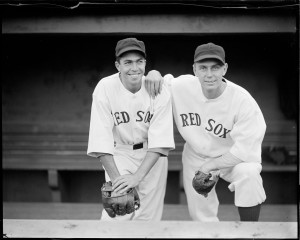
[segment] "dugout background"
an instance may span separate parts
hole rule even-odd
[[[2,6],[3,19],[2,43],[2,126],[4,130],[2,136],[11,129],[23,128],[27,126],[52,132],[58,128],[65,132],[77,130],[88,133],[92,91],[101,78],[116,72],[114,65],[114,51],[116,43],[120,38],[135,37],[145,42],[148,57],[146,71],[157,68],[162,74],[171,73],[175,76],[183,74],[192,74],[193,57],[195,48],[202,43],[212,42],[224,47],[229,68],[225,77],[247,89],[256,100],[261,108],[267,123],[267,131],[274,131],[283,138],[288,133],[296,137],[293,146],[297,154],[292,163],[295,167],[293,171],[263,172],[263,178],[268,197],[267,203],[297,203],[298,174],[296,170],[298,148],[297,137],[299,101],[298,97],[299,83],[298,69],[299,65],[298,9],[285,7],[277,9],[268,8],[264,10],[252,9],[221,9],[173,5],[156,6],[149,4],[145,6],[108,4],[103,6],[81,7],[72,10],[51,6],[20,7]],[[47,173],[42,171],[3,170],[3,201],[51,201],[50,191],[47,184]],[[64,183],[63,202],[98,202],[100,197],[96,194],[104,179],[104,172],[90,171],[66,171],[61,174]],[[166,203],[178,203],[183,200],[174,197],[180,177],[177,171],[169,171]],[[107,25],[103,27],[107,32],[87,28],[82,18],[92,18],[97,24],[97,16],[106,16]],[[220,180],[218,187],[220,204],[233,202],[233,194],[227,190],[227,184]],[[169,15],[175,14],[191,22],[186,25],[166,24],[167,18],[155,17],[157,13]],[[189,14],[201,18],[201,13],[208,14],[207,19],[198,21],[203,24],[196,26],[193,18],[189,18]],[[136,26],[136,32],[126,31],[128,24],[136,23],[132,18],[143,21]],[[146,27],[153,20],[166,26],[157,26],[158,31]],[[239,24],[230,25],[232,16],[243,19]],[[113,19],[120,16],[124,19],[123,25]],[[75,32],[74,20],[81,23]],[[271,22],[283,23],[275,29]],[[67,19],[68,25],[59,24]],[[218,19],[224,19],[220,23],[213,20]],[[281,22],[286,16],[287,22]],[[283,194],[280,189],[287,191]]]

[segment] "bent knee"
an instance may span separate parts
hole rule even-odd
[[[239,175],[251,177],[258,177],[256,176],[260,175],[261,169],[261,164],[259,163],[239,163],[241,164],[237,164],[234,168],[234,172]]]

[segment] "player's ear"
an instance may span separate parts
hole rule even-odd
[[[196,74],[196,68],[195,63],[191,66],[193,66],[193,70],[195,76]]]
[[[115,61],[115,66],[120,73],[120,65],[118,61]]]
[[[226,73],[228,68],[228,64],[226,62],[223,68],[223,71],[222,76],[225,76]]]

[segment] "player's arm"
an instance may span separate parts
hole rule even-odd
[[[112,182],[113,181],[118,177],[120,176],[120,174],[114,160],[113,155],[108,154],[104,154],[99,157],[101,163],[103,167],[106,171],[110,178]]]
[[[266,127],[264,119],[262,114],[258,106],[255,101],[249,101],[244,99],[240,107],[237,119],[230,133],[234,143],[227,153],[217,158],[208,161],[202,165],[201,169],[206,173],[212,171],[234,166],[242,162],[247,161],[252,161],[255,159],[249,159],[249,157],[259,159],[261,158],[261,144],[265,133]]]
[[[229,152],[227,152],[227,153],[217,158],[211,159],[210,160],[205,162],[200,168],[199,170],[202,172],[207,174],[213,171],[217,171],[222,169],[232,167],[244,161],[236,157]]]
[[[140,166],[134,174],[128,174],[122,175],[118,177],[113,181],[112,180],[113,185],[113,189],[116,193],[120,193],[121,194],[127,191],[131,188],[133,188],[137,186],[144,178],[148,173],[160,157],[160,153],[148,151],[145,157],[145,158]]]
[[[169,86],[172,78],[174,78],[173,75],[169,74],[168,74],[163,77],[162,76],[160,72],[156,70],[152,70],[148,72],[147,76],[145,76],[145,87],[151,97],[154,98],[159,94],[161,94],[163,85],[165,82],[167,86]]]
[[[93,94],[93,99],[92,103],[90,124],[89,135],[88,148],[87,153],[89,156],[99,158],[102,165],[112,180],[120,175],[115,163],[113,156],[114,146],[113,132],[114,121],[111,112],[110,104],[105,96],[106,96],[104,87],[100,84],[96,88]]]

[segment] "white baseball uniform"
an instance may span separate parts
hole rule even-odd
[[[126,89],[121,82],[118,72],[101,80],[97,85],[93,93],[93,98],[90,123],[89,140],[87,154],[93,157],[98,157],[100,153],[104,153],[113,155],[117,167],[121,175],[126,174],[133,173],[138,169],[145,157],[147,152],[157,148],[162,149],[168,154],[168,151],[175,148],[173,132],[171,99],[168,90],[164,88],[160,97],[153,100],[147,92],[144,86],[144,76],[142,79],[142,86],[140,90],[134,94]],[[162,216],[163,207],[166,185],[168,166],[167,157],[160,157],[156,163],[145,177],[136,188],[139,195],[141,204],[140,209],[132,214],[110,218],[107,214],[103,209],[101,220],[160,220]],[[144,143],[142,148],[133,150],[133,144]],[[110,180],[108,175],[105,171],[106,182]]]
[[[184,146],[182,161],[183,163],[183,175],[184,187],[187,197],[188,205],[190,214],[193,220],[200,221],[218,221],[217,215],[219,202],[214,187],[206,199],[192,188],[192,180],[196,172],[204,162],[222,155],[228,152],[243,161],[233,167],[222,169],[219,176],[231,184],[227,187],[232,191],[235,191],[235,205],[239,207],[250,207],[262,203],[266,198],[260,174],[261,170],[261,146],[266,129],[266,125],[261,111],[258,105],[252,96],[243,88],[223,78],[227,85],[224,91],[218,98],[212,99],[207,99],[203,94],[200,81],[196,76],[190,75],[183,75],[173,79],[171,75],[165,76],[165,81],[169,87],[172,97],[174,118],[179,132],[186,142]]]

